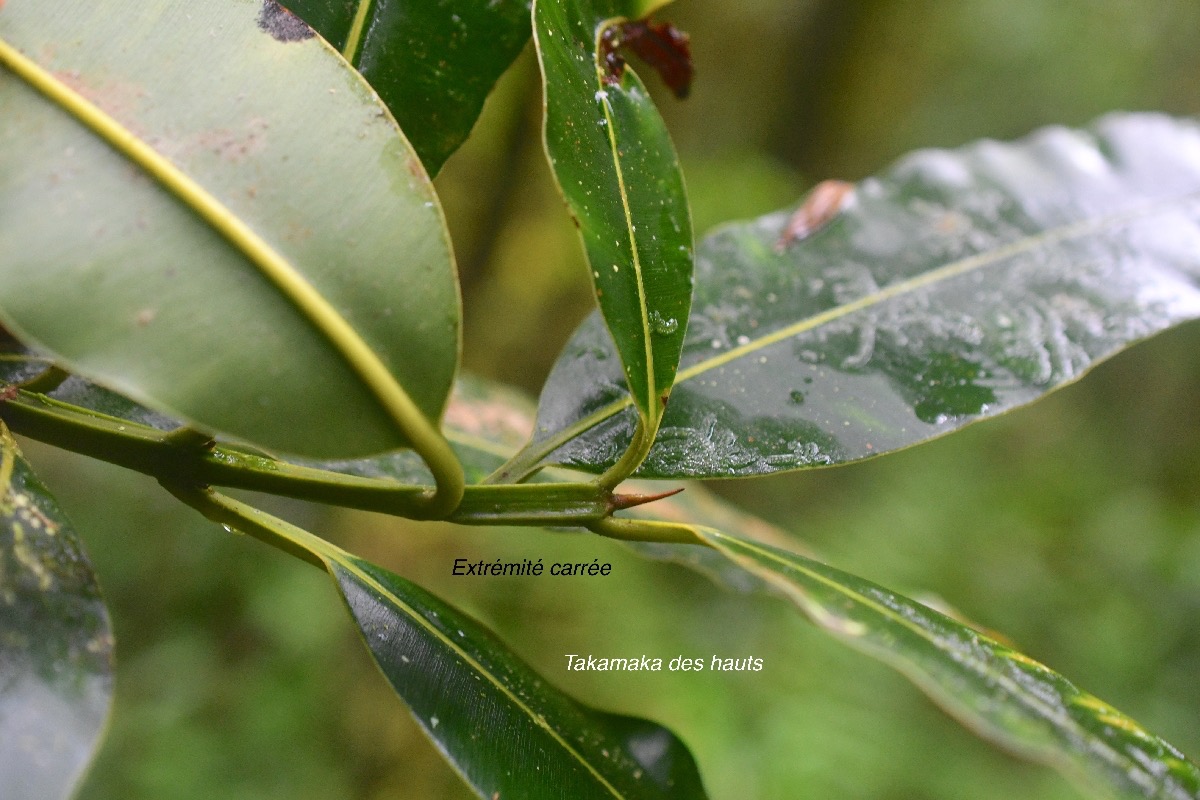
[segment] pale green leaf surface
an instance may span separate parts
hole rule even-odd
[[[436,174],[446,160],[468,136],[494,84],[521,51],[530,34],[530,0],[422,0],[418,2],[373,2],[369,0],[284,0],[284,4],[342,52],[372,85],[397,119],[429,173]]]
[[[1012,144],[984,141],[960,149],[919,151],[857,187],[852,201],[820,231],[781,247],[789,211],[722,227],[702,241],[697,258],[696,295],[677,381],[656,442],[639,473],[646,477],[723,477],[753,475],[849,462],[918,443],[1025,404],[1079,377],[1098,361],[1162,329],[1200,316],[1200,125],[1151,113],[1107,116],[1084,131],[1050,127]],[[601,472],[626,449],[637,422],[608,333],[594,315],[580,328],[557,363],[541,398],[537,431],[530,452],[554,462]]]
[[[617,0],[556,0],[533,3],[534,36],[544,80],[546,105],[544,135],[548,157],[586,251],[601,312],[613,335],[633,401],[652,432],[657,425],[675,376],[686,329],[692,289],[693,245],[690,216],[677,157],[658,110],[631,67],[618,78],[609,74],[600,43],[602,32],[622,19],[635,17],[642,4]]]
[[[5,800],[49,800],[70,797],[91,759],[106,724],[112,695],[112,635],[110,622],[91,567],[77,534],[30,468],[7,429],[0,422],[0,783]]]
[[[428,177],[386,110],[359,75],[297,19],[283,26],[263,16],[261,4],[232,1],[81,5],[60,0],[9,0],[0,11],[0,40],[32,61],[56,88],[92,103],[101,118],[170,163],[182,177],[177,185],[157,179],[82,123],[86,115],[36,90],[10,66],[0,68],[0,321],[20,337],[57,357],[68,369],[166,414],[265,447],[312,457],[352,457],[408,444],[373,388],[303,305],[262,272],[255,256],[270,250],[342,321],[378,363],[387,384],[404,388],[425,418],[439,419],[456,370],[459,329],[457,285],[446,231]],[[180,186],[196,188],[257,237],[262,248],[248,247],[180,199]]]
[[[1093,792],[1123,800],[1154,798],[1161,800],[1195,800],[1200,797],[1200,771],[1179,751],[1103,701],[1083,691],[1051,669],[961,623],[890,590],[805,557],[762,543],[731,536],[710,528],[696,527],[697,533],[714,548],[791,599],[811,621],[848,644],[895,667],[973,731],[1022,756],[1050,764]]]

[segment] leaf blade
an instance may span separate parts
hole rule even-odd
[[[282,520],[210,490],[167,483],[168,489],[211,519],[236,528],[325,569],[335,581],[376,663],[427,733],[480,797],[703,799],[706,793],[687,747],[667,729],[645,720],[608,714],[588,708],[546,683],[484,626],[410,582]]]
[[[447,752],[466,779],[483,797],[499,796],[628,798],[649,797],[704,797],[699,777],[684,745],[665,729],[646,722],[590,710],[554,690],[514,656],[485,628],[398,576],[349,555],[331,563],[331,569],[378,665],[425,729]],[[407,655],[428,652],[434,643],[446,652],[434,660]],[[460,668],[466,675],[449,679],[462,687],[454,689],[442,682]],[[639,760],[638,754],[658,750],[662,758]],[[481,731],[493,740],[480,747]],[[480,750],[490,750],[483,764],[477,756]],[[492,688],[480,688],[480,676]]]
[[[93,131],[7,70],[0,75],[6,106],[16,110],[5,132],[6,215],[0,235],[7,261],[0,273],[0,314],[18,335],[55,353],[68,367],[158,410],[267,447],[316,456],[359,455],[409,443],[387,407],[407,389],[422,416],[439,419],[457,363],[459,302],[448,241],[427,176],[365,84],[321,40],[264,26],[248,5],[191,7],[162,1],[136,22],[100,8],[88,14],[45,14],[46,4],[14,2],[0,16],[0,36],[45,63],[32,62],[59,96],[79,98],[137,147],[162,161],[263,247],[247,247],[159,177],[151,181]],[[289,276],[269,278],[253,253],[275,253]],[[346,141],[335,162],[328,157],[325,137]],[[360,425],[338,422],[341,403],[349,403]],[[171,52],[171,58],[146,69],[160,54],[147,41]],[[57,292],[64,285],[86,286],[91,294]],[[352,201],[327,188],[350,186]]]
[[[702,243],[697,266],[697,296],[675,391],[659,438],[639,473],[645,477],[733,477],[843,463],[906,447],[1027,403],[1082,376],[1087,369],[1130,343],[1200,315],[1200,266],[1194,257],[1200,180],[1200,134],[1194,122],[1146,114],[1108,116],[1086,132],[1051,127],[1015,144],[984,142],[954,151],[921,151],[859,187],[851,204],[810,238],[783,246],[787,212],[720,228]],[[633,433],[634,421],[614,370],[604,363],[612,351],[597,319],[586,321],[559,360],[540,401],[538,447],[556,462],[599,472],[613,462]]]
[[[286,7],[313,26],[363,74],[391,110],[429,173],[435,176],[447,159],[468,136],[494,83],[521,52],[530,34],[529,0],[471,0],[467,2],[373,3],[363,0],[355,4],[330,3],[322,0],[285,0]]]
[[[1081,786],[1123,800],[1152,798],[1184,800],[1200,797],[1200,771],[1181,752],[1128,717],[1033,659],[917,602],[865,580],[797,554],[707,528],[696,527],[698,534],[717,550],[788,597],[815,624],[855,648],[896,668],[969,729],[1018,755],[1052,765]]]
[[[106,724],[112,698],[112,627],[90,565],[75,531],[29,466],[6,427],[0,422],[0,735],[0,775],[7,796],[17,799],[70,797],[94,754]]]
[[[629,68],[614,76],[605,62],[604,37],[639,10],[638,4],[604,0],[572,0],[566,3],[534,2],[534,35],[545,86],[544,143],[553,171],[585,247],[601,312],[612,334],[634,402],[649,431],[656,429],[673,382],[684,338],[691,299],[693,245],[690,218],[678,160],[662,120],[636,74]]]

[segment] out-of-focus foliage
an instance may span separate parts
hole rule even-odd
[[[856,466],[716,486],[720,491],[789,527],[837,566],[914,595],[930,591],[1134,717],[1193,757],[1200,755],[1200,508],[1200,427],[1194,407],[1200,392],[1200,331],[1191,326],[1134,349],[1032,408],[915,449]],[[362,514],[306,519],[289,516],[478,616],[551,681],[607,710],[637,714],[671,726],[692,748],[713,798],[817,797],[942,800],[1067,800],[1079,796],[1057,773],[1010,759],[965,733],[898,676],[813,631],[782,603],[728,594],[685,569],[649,562],[595,537],[419,525]],[[774,0],[679,0],[661,12],[691,33],[697,74],[691,98],[680,104],[648,76],[678,145],[699,233],[719,221],[785,206],[822,178],[858,179],[912,148],[1016,136],[1046,123],[1080,125],[1109,110],[1153,108],[1180,115],[1200,113],[1199,5],[1187,0],[1138,5],[1114,0],[970,0],[957,4]],[[114,617],[119,662],[113,730],[84,788],[82,798],[423,798],[453,800],[472,796],[423,738],[360,647],[323,575],[243,538],[216,532],[144,479],[30,445],[25,452],[82,530]],[[540,153],[537,67],[526,53],[493,96],[473,137],[438,178],[465,281],[465,359],[471,370],[537,390],[559,348],[591,304],[577,241]],[[564,653],[642,653],[764,658],[764,671],[750,673],[570,673]],[[562,584],[544,579],[451,577],[453,558],[544,557],[552,554],[612,560],[614,576]]]

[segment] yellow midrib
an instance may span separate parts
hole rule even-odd
[[[893,623],[907,629],[958,663],[964,663],[951,648],[944,646],[926,630],[887,607],[815,571],[781,557],[773,552],[751,541],[730,536],[712,528],[694,526],[696,531],[708,531],[709,535],[700,534],[701,538],[731,541],[760,557],[767,559],[787,569],[793,569],[822,584],[853,602],[861,604]],[[1068,723],[1075,734],[1103,750],[1111,763],[1118,764],[1121,769],[1127,769],[1130,760],[1123,758],[1121,753],[1106,742],[1092,735],[1069,715],[1056,713],[1059,709],[1045,702],[1002,673],[989,669],[985,661],[973,659],[966,662],[974,665],[973,671],[985,680],[992,680],[1044,718],[1058,724]],[[753,565],[755,560],[744,556],[740,558],[726,546],[717,548],[736,561],[748,561]],[[781,588],[803,595],[803,591],[787,582]],[[767,578],[776,577],[776,583],[787,580],[781,573],[773,572]],[[928,671],[913,668],[912,673],[928,675]],[[975,633],[990,644],[999,645],[981,634]],[[999,725],[994,725],[996,731],[1004,731]],[[897,664],[897,668],[904,672],[908,672]],[[1082,697],[1087,695],[1076,689]]]
[[[359,0],[347,37],[345,45],[342,50],[343,57],[351,64],[357,66],[357,60],[360,54],[362,43],[366,34],[368,18],[371,14],[374,4],[374,0]]]
[[[358,566],[349,555],[329,545],[329,553],[322,553],[323,557],[333,561],[363,584],[405,612],[407,616],[440,642],[478,674],[482,675],[531,721],[546,732],[555,742],[590,773],[600,785],[616,798],[625,798],[623,794],[617,789],[580,753],[551,726],[544,716],[537,714],[491,672],[423,616]]]
[[[1109,227],[1116,227],[1148,215],[1164,207],[1198,198],[1200,191],[1144,203],[1132,209],[1051,229],[1016,241],[991,251],[970,256],[881,289],[848,303],[804,319],[699,362],[677,373],[675,386],[784,340],[924,287],[974,271],[1044,245],[1061,242]],[[626,397],[599,409],[538,446],[544,457],[589,429],[631,405],[631,399]]]

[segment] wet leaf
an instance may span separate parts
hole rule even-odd
[[[601,713],[581,705],[547,684],[481,625],[399,577],[366,562],[350,557],[330,567],[379,666],[419,721],[482,797],[560,798],[701,798],[706,795],[687,747],[666,729],[644,720]]]
[[[548,684],[481,624],[403,578],[351,555],[304,531],[233,500],[209,494],[207,515],[261,538],[280,540],[325,567],[334,579],[378,666],[424,729],[481,798],[658,798],[701,799],[706,796],[696,766],[685,745],[667,729],[646,720],[604,713],[584,706]]]
[[[605,57],[614,45],[605,43],[605,31],[635,17],[641,4],[619,0],[568,0],[534,3],[534,36],[544,77],[546,104],[544,136],[547,154],[586,251],[600,308],[613,338],[635,404],[649,431],[656,429],[673,382],[686,329],[691,296],[693,246],[690,217],[677,158],[663,121],[636,73],[627,67],[615,71]]]
[[[63,0],[11,0],[0,15],[0,107],[4,107],[0,159],[0,322],[23,340],[54,356],[68,369],[169,416],[265,447],[315,457],[352,457],[392,449],[408,443],[379,397],[407,391],[422,414],[436,420],[441,414],[456,370],[459,320],[457,289],[448,239],[428,176],[371,89],[336,53],[295,19],[262,18],[259,4],[238,1],[71,4]]]
[[[716,549],[790,598],[812,622],[846,643],[896,668],[971,730],[1021,756],[1052,765],[1084,787],[1115,799],[1194,800],[1200,796],[1200,770],[1172,745],[1146,731],[1133,720],[1036,661],[953,619],[868,581],[779,548],[698,527],[697,532]]]
[[[1082,132],[1051,127],[1010,145],[987,140],[955,151],[931,150],[911,154],[880,177],[866,180],[794,241],[788,241],[790,211],[720,228],[702,242],[697,260],[696,295],[677,382],[656,443],[639,473],[647,477],[718,477],[760,474],[848,462],[915,444],[1033,401],[1081,376],[1096,362],[1149,335],[1200,315],[1200,132],[1197,122],[1150,114],[1110,115]],[[615,462],[629,442],[636,422],[609,337],[595,316],[582,325],[555,367],[541,398],[535,450],[558,462],[598,472]]]
[[[106,722],[112,695],[112,635],[109,619],[93,573],[77,535],[43,485],[37,479],[5,426],[0,422],[0,780],[6,800],[44,800],[71,796],[98,744]]]
[[[446,160],[468,136],[493,85],[521,51],[530,35],[530,0],[423,0],[419,2],[343,2],[339,0],[283,0],[283,4],[313,27],[356,66],[389,107],[430,174],[436,174]]]

